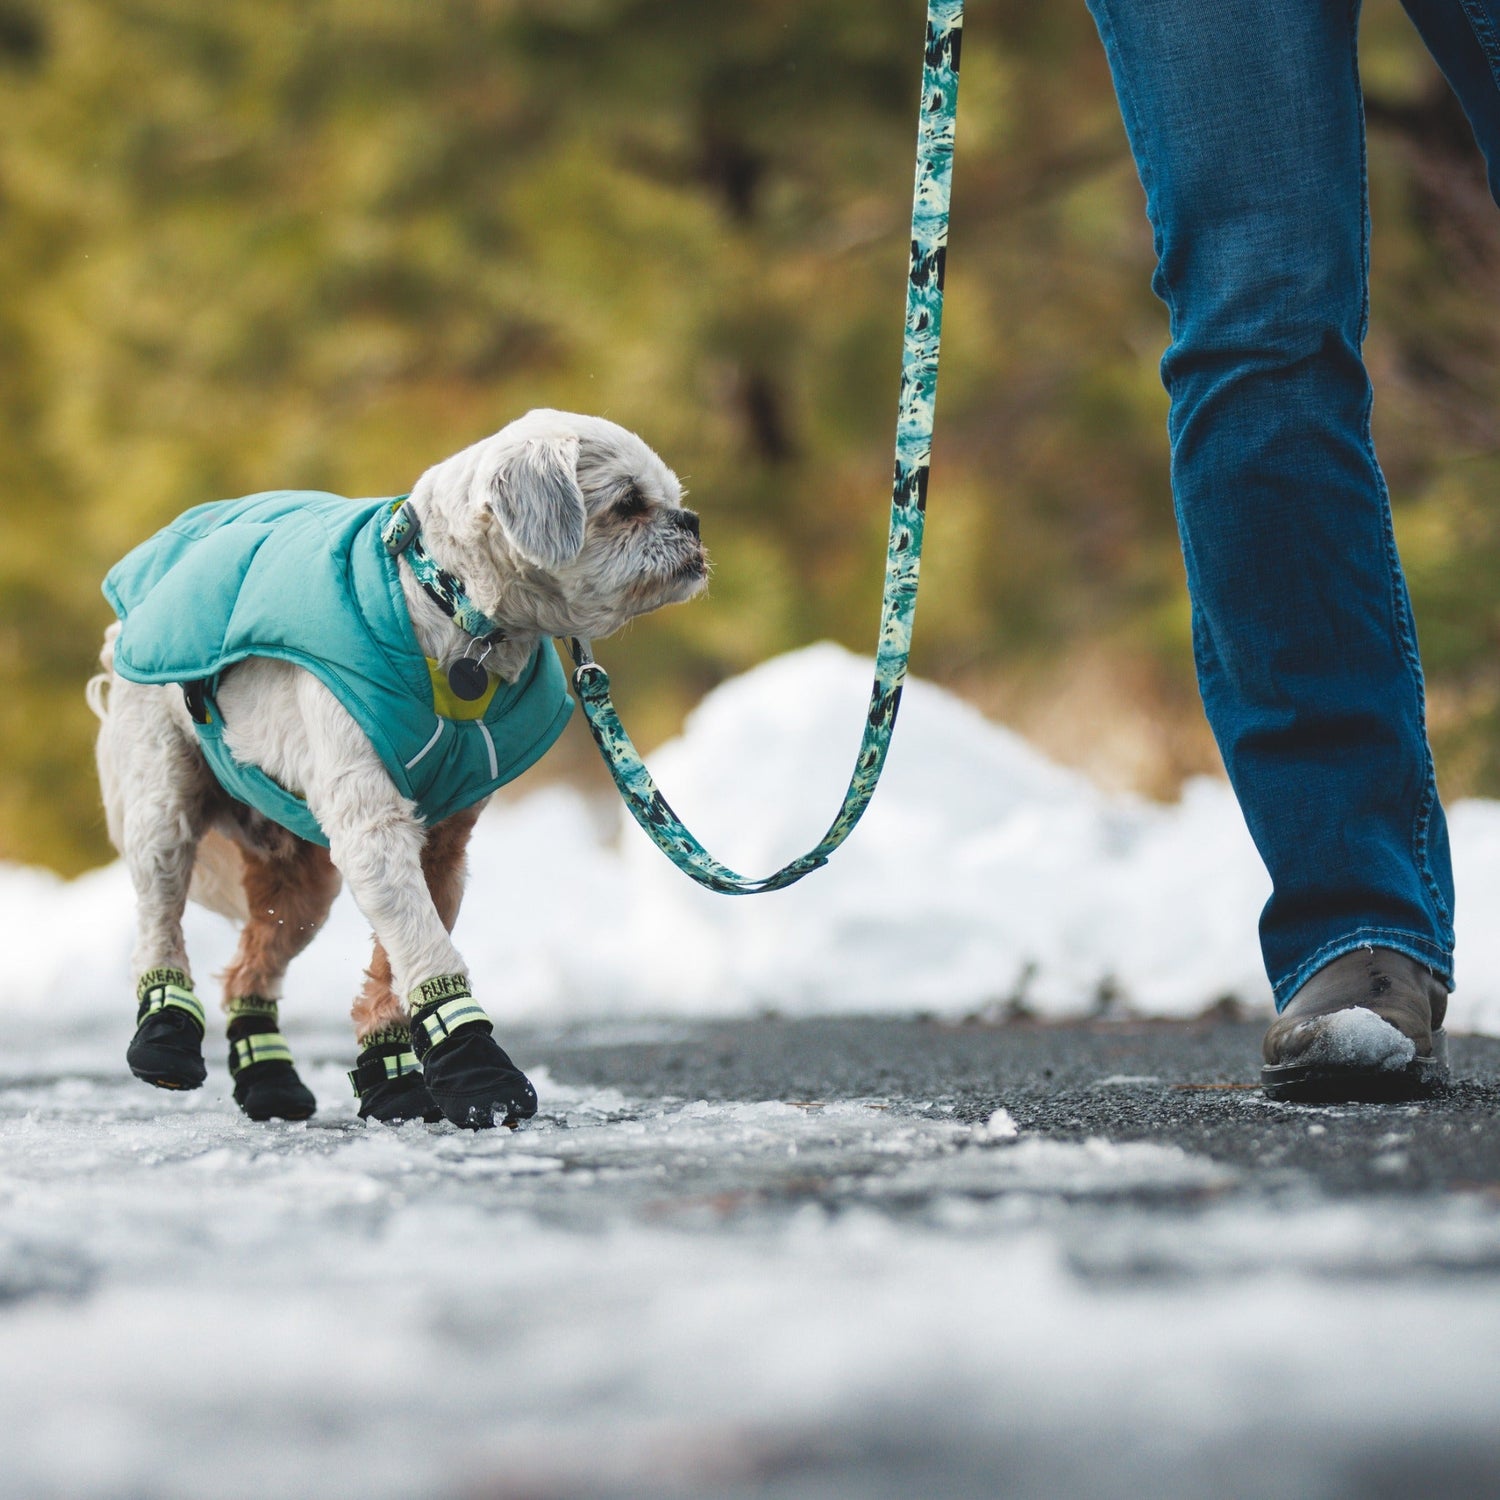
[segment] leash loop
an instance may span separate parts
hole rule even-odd
[[[630,813],[646,833],[679,869],[703,886],[725,894],[753,894],[782,889],[824,865],[857,824],[870,801],[884,766],[907,672],[924,530],[940,340],[962,25],[963,0],[928,0],[901,379],[898,401],[890,529],[874,679],[860,749],[842,805],[822,839],[811,851],[761,879],[746,878],[713,858],[684,825],[662,795],[621,722],[610,697],[608,672],[593,658],[588,640],[568,639],[575,664],[573,683],[594,739]]]

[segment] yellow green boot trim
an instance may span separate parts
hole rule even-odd
[[[230,1070],[236,1103],[249,1118],[261,1122],[276,1118],[296,1122],[310,1118],[316,1112],[316,1100],[296,1072],[289,1046],[278,1029],[278,1001],[263,996],[230,997],[225,1007],[231,1017],[228,1030]]]

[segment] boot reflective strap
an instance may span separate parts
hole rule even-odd
[[[143,1020],[149,1015],[168,1008],[180,1009],[190,1016],[201,1031],[205,1031],[205,1016],[202,1004],[193,992],[185,974],[177,969],[159,969],[150,971],[143,975],[138,986],[139,1006],[137,1021]]]
[[[266,1062],[292,1062],[292,1054],[283,1036],[277,1031],[266,1031],[243,1037],[230,1043],[229,1066],[232,1076],[255,1064]]]
[[[369,1089],[378,1083],[396,1080],[405,1075],[421,1072],[421,1065],[408,1043],[396,1041],[365,1049],[355,1069],[347,1073],[356,1096],[362,1098]]]
[[[443,976],[439,979],[427,981],[412,994],[413,1012],[411,1019],[412,1046],[418,1058],[424,1058],[427,1052],[462,1027],[481,1024],[492,1030],[490,1019],[469,993],[467,982],[462,976]],[[446,998],[433,999],[425,1005],[419,1003],[435,990],[446,993]]]

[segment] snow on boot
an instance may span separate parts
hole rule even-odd
[[[538,1099],[530,1082],[493,1039],[491,1021],[473,999],[464,975],[444,975],[422,983],[412,994],[411,1036],[413,1051],[421,1063],[427,1086],[446,1119],[462,1128],[483,1129],[502,1123],[512,1127],[535,1113]]]
[[[316,1112],[316,1100],[295,1071],[290,1050],[278,1028],[278,1002],[260,996],[230,998],[226,1007],[231,1018],[228,1030],[230,1072],[234,1082],[234,1097],[241,1110],[253,1121],[266,1121],[276,1118],[292,1121],[306,1120]]]
[[[134,1076],[157,1087],[182,1090],[199,1088],[207,1078],[202,1049],[205,1025],[203,1007],[192,990],[190,979],[183,970],[162,966],[144,972],[138,983],[137,1029],[127,1051],[127,1061]]]
[[[1263,1046],[1262,1087],[1268,1098],[1292,1102],[1381,1101],[1414,1097],[1446,1085],[1449,1075],[1447,1036],[1442,1027],[1447,1005],[1447,987],[1421,963],[1393,949],[1365,947],[1343,955],[1321,968],[1297,992],[1267,1032]]]
[[[444,1117],[424,1080],[421,1065],[412,1049],[409,1030],[404,1024],[390,1026],[368,1036],[348,1077],[360,1102],[359,1117],[385,1124],[401,1124],[415,1119],[433,1124]]]

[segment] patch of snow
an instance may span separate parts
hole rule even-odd
[[[864,820],[829,865],[783,893],[731,899],[701,891],[674,869],[616,805],[617,838],[601,843],[594,811],[574,790],[555,786],[494,806],[475,830],[469,895],[456,932],[487,1007],[501,1020],[741,1015],[769,1007],[786,1014],[928,1010],[948,1015],[1019,1008],[1048,1017],[1086,1016],[1107,1004],[1141,1015],[1193,1016],[1224,995],[1269,1010],[1255,923],[1270,886],[1227,784],[1195,779],[1172,806],[1106,795],[930,682],[908,683],[885,777]],[[825,643],[775,659],[713,690],[688,717],[683,734],[649,758],[667,798],[716,855],[749,874],[762,874],[817,842],[844,793],[868,697],[871,663]],[[117,864],[68,883],[29,867],[0,866],[8,961],[0,978],[0,1014],[48,1014],[55,1024],[129,1012],[130,887]],[[1500,803],[1460,802],[1450,813],[1458,885],[1460,986],[1450,1012],[1452,1029],[1500,1032],[1500,926],[1484,919],[1500,900]],[[348,897],[289,976],[287,1012],[329,1019],[342,1013],[368,957],[368,928]],[[230,960],[234,932],[224,920],[190,907],[189,944],[201,987]]]
[[[1002,1107],[993,1111],[980,1129],[980,1134],[991,1140],[1013,1140],[1019,1136],[1019,1127],[1009,1111]]]
[[[1104,1199],[1144,1193],[1166,1195],[1224,1190],[1237,1181],[1235,1170],[1172,1146],[1150,1142],[1115,1143],[1098,1137],[1079,1143],[1031,1136],[1002,1151],[973,1151],[942,1161],[926,1158],[915,1160],[871,1187],[871,1192],[899,1197],[914,1194],[962,1193],[981,1197],[1023,1193],[1075,1199]]]
[[[1492,1278],[1500,1268],[1500,1214],[1478,1193],[1380,1200],[1330,1200],[1298,1191],[1275,1200],[1275,1210],[1253,1215],[1233,1194],[1210,1200],[1211,1206],[1193,1216],[1190,1224],[1169,1214],[1107,1216],[1085,1211],[1086,1231],[1067,1238],[1069,1263],[1088,1274],[1110,1278],[1140,1275],[1220,1277],[1281,1272],[1323,1280],[1409,1276],[1431,1278],[1440,1270]]]
[[[1312,1041],[1294,1057],[1295,1063],[1357,1069],[1398,1071],[1410,1064],[1416,1056],[1415,1043],[1398,1029],[1373,1012],[1362,1007],[1352,1007],[1308,1020],[1297,1028],[1298,1033],[1312,1032]]]

